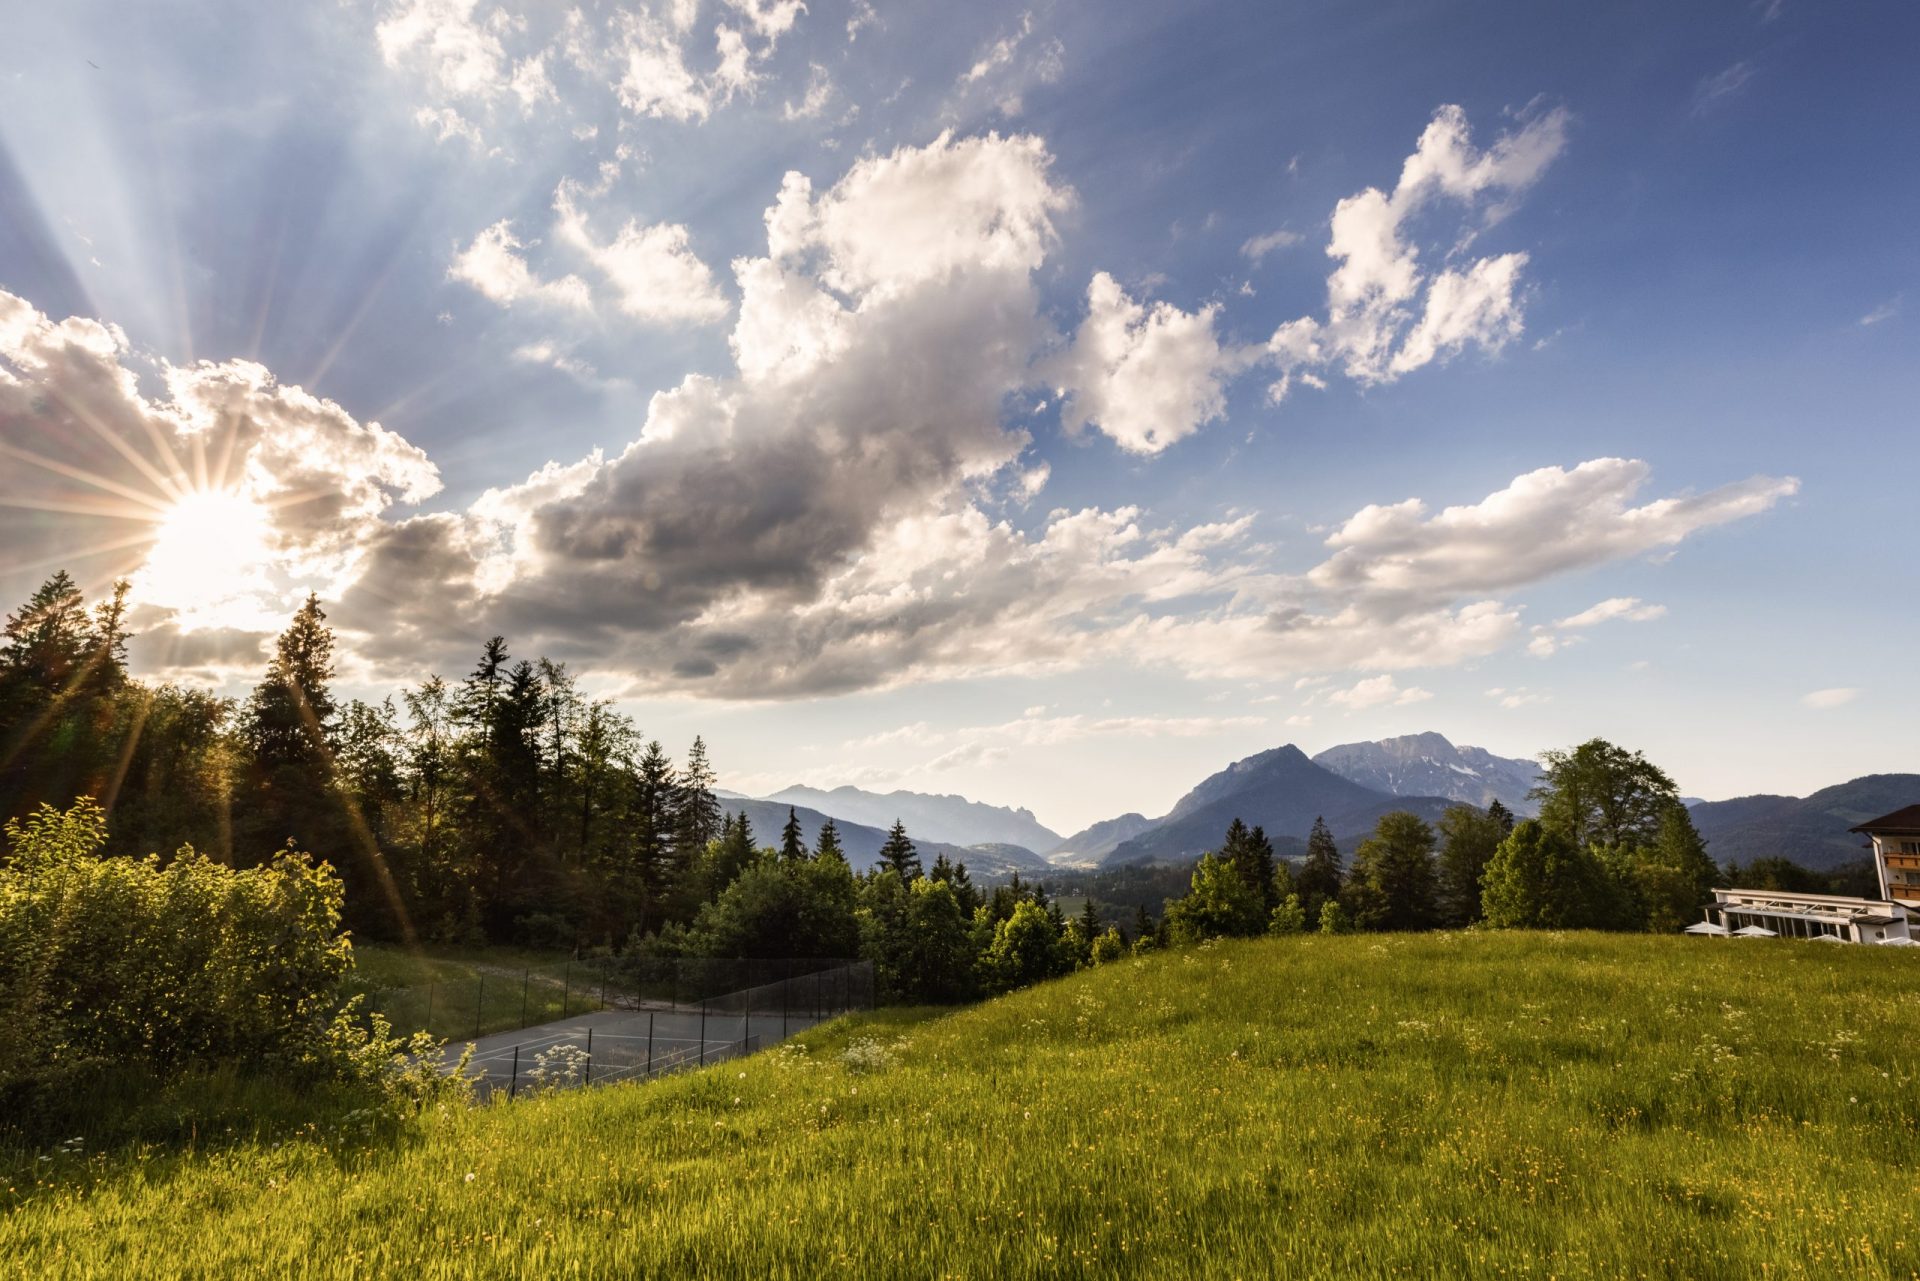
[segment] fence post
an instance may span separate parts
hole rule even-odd
[[[744,1055],[745,1051],[746,1043],[750,1035],[750,1025],[751,1013],[743,1015],[741,1046],[741,1054]]]
[[[474,1028],[474,1039],[479,1037],[482,1020],[484,996],[484,983],[485,975],[483,971],[479,976],[476,999],[476,1012]]]
[[[530,985],[530,969],[523,969],[523,993],[522,1010],[520,1020],[520,1026],[524,1028],[527,1024],[528,997]]]
[[[651,1078],[653,1066],[654,1012],[649,1011],[649,1027],[647,1044],[646,1077]]]
[[[704,1067],[705,1058],[707,1009],[703,998],[701,1013],[699,1062]]]
[[[514,1050],[512,1072],[509,1095],[510,1101],[517,1096],[517,1083],[519,1052],[520,1047],[516,1043]]]
[[[587,1055],[583,1084],[588,1087],[591,1083],[593,1028],[589,1027],[587,1033],[586,1049]]]
[[[568,999],[570,995],[570,979],[571,959],[569,956],[563,978],[563,1005],[561,1017],[564,1021],[567,1016]]]

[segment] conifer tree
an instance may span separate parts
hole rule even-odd
[[[1396,811],[1381,817],[1374,834],[1358,846],[1348,884],[1355,922],[1364,928],[1388,930],[1421,930],[1433,927],[1436,915],[1433,829],[1423,820],[1408,811]]]
[[[1503,835],[1511,833],[1516,822],[1516,817],[1512,811],[1502,803],[1499,799],[1495,798],[1489,804],[1486,811],[1487,817],[1500,824]]]
[[[888,838],[879,851],[879,858],[882,866],[892,869],[901,879],[903,884],[909,883],[922,875],[922,867],[915,847],[907,835],[903,823],[897,819],[889,831]]]
[[[788,818],[782,830],[780,853],[781,860],[786,863],[805,862],[809,857],[802,828],[795,808],[790,805]]]
[[[836,825],[833,818],[829,817],[824,820],[817,837],[815,853],[816,859],[823,862],[836,861],[844,865],[846,861],[845,853],[840,841]]]
[[[1307,854],[1294,878],[1294,889],[1300,896],[1309,920],[1318,921],[1323,905],[1340,894],[1343,882],[1340,854],[1333,837],[1323,818],[1316,817],[1309,837]]]
[[[328,754],[327,735],[336,711],[329,683],[334,675],[333,656],[334,638],[316,595],[310,595],[278,640],[264,680],[255,688],[246,708],[241,731],[258,768],[268,771],[298,767],[317,771],[316,778],[323,778]]]
[[[704,851],[708,843],[722,835],[723,812],[713,790],[717,780],[709,761],[703,738],[696,736],[681,772],[679,790],[676,802],[677,820],[676,840],[682,859],[690,861]]]

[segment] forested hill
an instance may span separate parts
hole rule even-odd
[[[1692,805],[1690,813],[1716,861],[1747,863],[1764,858],[1784,857],[1809,868],[1829,869],[1866,857],[1867,838],[1850,832],[1851,827],[1920,801],[1920,773],[1870,774],[1817,791],[1804,798],[1763,794]]]

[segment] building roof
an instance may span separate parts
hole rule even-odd
[[[1871,834],[1885,832],[1905,833],[1910,832],[1920,832],[1920,804],[1908,806],[1877,819],[1866,822],[1850,829],[1851,832]]]

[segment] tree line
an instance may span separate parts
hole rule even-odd
[[[1528,794],[1538,805],[1538,817],[1520,820],[1496,799],[1484,809],[1464,803],[1447,808],[1434,825],[1407,810],[1385,814],[1345,866],[1329,828],[1317,819],[1298,868],[1275,858],[1271,842],[1260,828],[1233,821],[1220,848],[1198,860],[1185,896],[1171,902],[1151,937],[1160,944],[1254,934],[1486,927],[1674,931],[1697,919],[1721,876],[1668,775],[1637,752],[1595,738],[1569,750],[1545,752],[1541,782]]]
[[[858,956],[873,959],[883,1000],[951,1001],[1003,990],[1089,963],[1106,930],[1096,917],[1068,920],[1043,886],[1014,880],[985,890],[943,855],[925,870],[908,833],[896,822],[873,870],[855,873],[830,819],[810,849],[793,810],[776,844],[762,846],[744,814],[726,814],[701,737],[678,763],[607,701],[585,696],[563,663],[515,657],[503,637],[490,638],[464,678],[433,677],[376,703],[338,697],[336,640],[318,598],[309,597],[277,639],[263,677],[243,700],[134,679],[126,670],[126,585],[92,609],[64,571],[7,618],[0,642],[0,792],[6,817],[22,818],[85,796],[102,807],[106,855],[199,849],[229,867],[266,867],[291,846],[324,859],[343,882],[342,921],[361,937],[481,944],[508,943],[635,954],[770,957]],[[1113,931],[1105,952],[1123,951]]]

